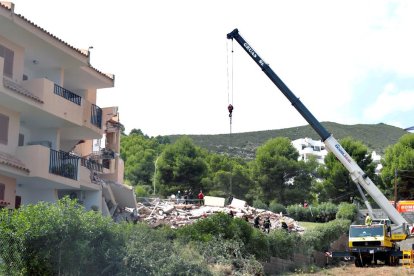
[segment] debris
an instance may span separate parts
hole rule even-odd
[[[236,218],[246,219],[253,227],[253,221],[255,217],[259,216],[262,223],[266,217],[269,217],[271,222],[271,229],[282,229],[282,220],[288,225],[288,232],[303,232],[304,230],[295,220],[280,213],[274,213],[270,211],[261,209],[257,209],[248,205],[245,201],[233,198],[231,205],[224,206],[225,198],[205,196],[205,205],[177,203],[174,201],[155,199],[156,200],[147,200],[143,203],[138,203],[137,208],[137,213],[140,221],[144,221],[154,228],[163,225],[167,225],[173,228],[178,228],[182,226],[191,224],[200,219],[202,219],[217,213],[224,213],[228,214],[232,212]]]

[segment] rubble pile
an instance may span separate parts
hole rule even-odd
[[[288,227],[287,231],[303,232],[304,230],[295,220],[280,213],[274,213],[270,211],[256,208],[247,205],[245,201],[233,199],[231,204],[224,206],[224,199],[217,204],[207,199],[205,205],[200,205],[199,202],[195,202],[186,204],[176,200],[168,200],[152,199],[154,200],[143,202],[138,202],[136,211],[139,221],[144,221],[153,227],[157,227],[161,225],[167,225],[174,229],[186,225],[191,224],[199,219],[205,218],[217,213],[225,213],[238,218],[244,219],[253,225],[256,217],[260,217],[260,225],[262,225],[264,220],[268,217],[271,223],[270,229],[281,229],[284,221]],[[211,206],[208,202],[212,202]]]

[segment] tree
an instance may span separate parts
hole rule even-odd
[[[209,192],[210,195],[217,196],[229,196],[230,194],[239,199],[247,199],[246,196],[250,188],[253,187],[253,182],[250,175],[250,170],[246,161],[240,158],[233,158],[226,155],[214,154],[209,154],[206,158],[208,166],[208,176],[203,179],[203,185],[205,190]]]
[[[270,202],[271,200],[276,198],[280,203],[285,204],[286,202],[286,190],[289,185],[292,185],[294,177],[297,175],[298,167],[298,162],[297,160],[299,155],[295,148],[292,146],[291,141],[287,138],[278,137],[280,138],[271,139],[257,149],[254,170],[254,177],[262,189],[265,201]]]
[[[174,194],[179,190],[186,190],[191,189],[195,192],[201,188],[201,179],[206,176],[207,170],[207,165],[204,159],[207,153],[199,147],[195,146],[193,142],[190,138],[183,136],[177,140],[174,144],[167,145],[160,157],[157,163],[158,165],[157,170],[156,181],[159,186],[160,193],[164,195]]]
[[[412,184],[414,177],[414,134],[410,133],[402,136],[396,144],[387,148],[385,152],[385,155],[382,161],[383,168],[381,172],[381,176],[389,196],[393,199],[392,193],[395,180],[398,188],[398,195],[400,199],[414,199],[414,195],[413,191],[414,185]]]
[[[319,201],[331,201],[335,203],[339,203],[345,201],[349,201],[350,198],[360,198],[358,190],[351,178],[348,171],[331,151],[325,158],[325,166],[321,167],[320,172],[321,176],[326,179],[316,186],[319,191]],[[371,178],[373,178],[375,169],[371,156],[368,152],[368,148],[362,142],[357,141],[350,137],[346,137],[340,141],[341,145],[367,175]]]
[[[141,129],[135,129],[135,128],[131,130],[129,134],[129,135],[133,135],[134,134],[140,136],[144,136],[145,138],[149,138],[148,136],[143,133]]]
[[[129,136],[123,136],[121,139],[121,156],[125,163],[125,178],[133,185],[152,185],[153,176],[155,169],[155,161],[162,148],[156,139],[144,136],[140,130],[138,132],[133,130]]]
[[[305,200],[309,202],[313,201],[313,197],[311,193],[313,185],[317,180],[318,178],[317,172],[320,165],[319,164],[315,156],[310,156],[308,161],[299,161],[296,173],[294,180],[293,185],[288,185],[286,192],[286,205],[296,204],[297,202],[303,203]]]

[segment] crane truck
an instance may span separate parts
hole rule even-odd
[[[340,144],[322,125],[276,74],[245,39],[240,34],[237,28],[227,34],[227,39],[235,40],[245,51],[285,96],[302,116],[316,132],[324,143],[327,149],[332,152],[348,171],[352,180],[357,184],[359,191],[361,186],[372,198],[385,213],[389,217],[384,219],[374,219],[372,225],[351,225],[349,231],[349,239],[348,243],[349,251],[336,254],[333,251],[333,257],[348,256],[353,257],[356,266],[360,267],[378,260],[383,262],[387,265],[395,265],[399,263],[399,259],[402,255],[397,242],[403,241],[409,237],[411,230],[408,223],[404,217],[400,214],[366,174]]]

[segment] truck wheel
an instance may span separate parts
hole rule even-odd
[[[355,266],[358,267],[363,267],[363,265],[364,265],[362,260],[358,257],[355,257]]]

